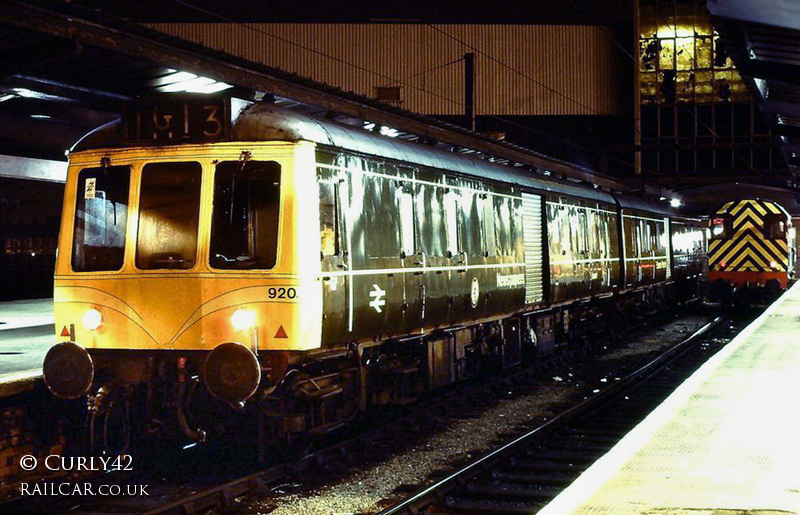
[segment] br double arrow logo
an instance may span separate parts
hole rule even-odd
[[[382,289],[379,285],[373,283],[373,289],[368,293],[373,300],[370,301],[369,305],[377,311],[375,312],[382,313],[382,307],[386,305],[386,301],[384,298],[386,291]]]

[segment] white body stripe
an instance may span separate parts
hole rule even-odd
[[[370,269],[358,270],[336,271],[320,272],[320,277],[349,276],[356,276],[386,274],[416,273],[423,272],[456,271],[463,270],[482,269],[524,267],[525,263],[501,263],[497,264],[491,264],[460,266],[456,265],[452,266],[426,267],[400,268]]]
[[[598,258],[594,259],[569,260],[550,261],[550,265],[559,264],[574,264],[593,263],[610,262],[614,262],[619,261],[619,258]]]

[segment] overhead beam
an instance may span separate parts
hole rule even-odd
[[[66,179],[67,167],[67,162],[2,155],[0,155],[0,177],[7,178],[34,180],[63,183]]]
[[[104,91],[64,83],[30,75],[17,74],[7,78],[3,82],[4,86],[13,87],[21,87],[46,94],[71,100],[80,104],[92,106],[97,110],[120,113],[123,102],[131,99],[125,96]]]
[[[800,30],[800,4],[795,0],[707,0],[706,5],[711,15],[748,22],[782,27],[796,30]]]
[[[774,124],[777,124],[777,115],[782,115],[800,118],[800,104],[793,102],[778,101],[772,100],[762,101],[761,107],[762,114],[768,115],[772,117],[769,121]]]
[[[754,182],[766,185],[775,185],[784,186],[789,177],[784,174],[777,175],[770,177],[769,175],[759,176],[752,174],[745,174],[743,175],[708,175],[686,176],[675,178],[654,178],[653,181],[676,190],[682,190],[687,185],[694,185],[717,184],[731,182],[746,182],[750,183]]]
[[[50,10],[17,1],[8,1],[0,11],[0,22],[22,28],[73,40],[79,43],[151,60],[178,69],[213,77],[217,80],[248,87],[319,107],[453,145],[478,150],[485,154],[557,173],[597,185],[609,190],[628,191],[628,185],[612,177],[541,155],[515,145],[494,141],[489,138],[440,121],[396,108],[380,106],[372,100],[265,66],[158,33],[140,26],[110,27],[87,19]]]

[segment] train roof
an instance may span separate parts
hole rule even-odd
[[[418,143],[410,142],[376,134],[358,128],[322,118],[308,116],[270,104],[252,104],[242,112],[233,127],[233,140],[268,140],[311,141],[321,145],[353,151],[368,155],[399,161],[408,162],[437,169],[454,171],[467,176],[519,185],[528,188],[570,195],[614,204],[614,198],[608,193],[585,186],[574,185],[554,179],[538,178],[520,169],[438,149]]]
[[[235,120],[232,127],[230,141],[310,141],[317,144],[387,159],[412,163],[436,169],[455,171],[461,174],[481,179],[502,182],[542,191],[573,196],[611,204],[615,203],[614,197],[608,193],[589,186],[574,184],[556,178],[536,177],[521,169],[435,148],[419,143],[406,141],[372,133],[362,129],[324,118],[314,117],[268,103],[255,103],[245,108]],[[95,129],[76,143],[70,151],[77,152],[93,149],[127,147],[122,136],[122,123],[116,121]]]
[[[685,218],[669,209],[666,205],[651,203],[649,203],[640,199],[618,195],[614,195],[621,207],[625,210],[633,210],[645,212],[655,215],[659,215],[671,218]]]

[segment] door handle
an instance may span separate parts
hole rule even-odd
[[[457,265],[464,268],[461,268],[457,269],[458,274],[459,273],[465,273],[468,269],[466,268],[468,264],[467,255],[465,251],[462,251],[458,253],[458,258]]]

